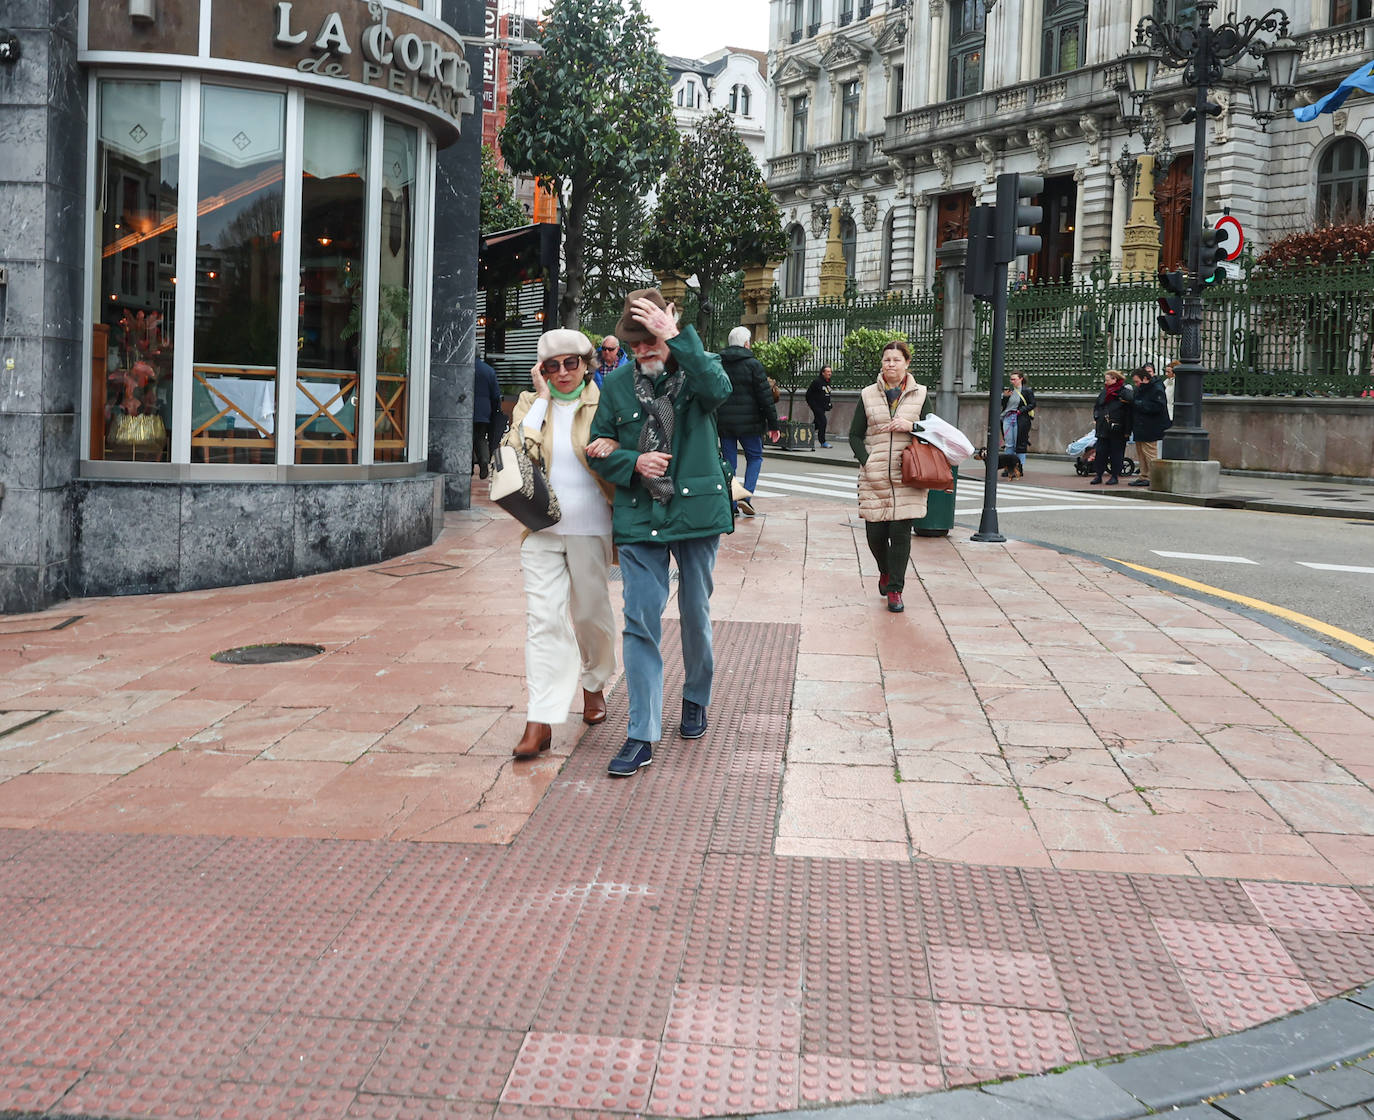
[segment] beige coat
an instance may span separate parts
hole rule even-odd
[[[586,451],[590,438],[591,424],[600,400],[600,388],[591,380],[584,388],[578,407],[573,417],[571,435],[574,450],[583,468],[587,470],[610,505],[614,499],[614,486],[606,481],[589,466]],[[502,442],[517,448],[523,439],[528,445],[536,442],[523,431],[523,420],[538,397],[532,390],[521,393],[513,409],[509,428]],[[554,443],[554,424],[545,422],[539,444],[540,454],[546,476],[552,468]]]
[[[867,431],[864,440],[868,458],[860,469],[858,484],[859,511],[862,519],[871,522],[917,519],[926,516],[928,492],[902,483],[901,454],[912,438],[909,426],[919,421],[928,390],[907,375],[895,412],[889,413],[881,373],[878,380],[861,391],[860,402],[867,419]],[[909,424],[906,432],[874,432],[875,427],[888,423],[893,418]]]

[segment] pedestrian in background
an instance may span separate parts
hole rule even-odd
[[[492,455],[492,448],[499,443],[505,430],[505,418],[502,406],[502,397],[495,369],[479,357],[475,362],[473,413],[473,460],[477,467],[480,479],[488,478]]]
[[[1107,370],[1104,374],[1104,386],[1095,402],[1093,414],[1095,423],[1096,442],[1094,459],[1095,475],[1089,485],[1102,485],[1104,472],[1109,475],[1106,485],[1117,485],[1122,470],[1125,448],[1132,426],[1132,390],[1118,370]]]
[[[598,351],[599,360],[591,375],[599,389],[602,386],[606,375],[627,362],[628,358],[622,350],[618,339],[613,335],[607,335],[602,339]]]
[[[763,463],[763,437],[766,432],[773,443],[779,439],[780,432],[775,403],[765,370],[750,350],[751,335],[748,327],[738,326],[729,332],[728,344],[718,355],[732,386],[729,398],[720,406],[716,416],[722,456],[733,472],[737,471],[739,449],[743,450],[746,464],[743,485],[746,494],[737,503],[738,511],[750,517],[755,516],[753,496]]]
[[[1175,391],[1176,387],[1175,374],[1177,367],[1181,364],[1179,359],[1174,359],[1167,364],[1165,376],[1165,386],[1168,414],[1171,422],[1174,414]]]
[[[1150,471],[1158,456],[1158,441],[1173,423],[1169,415],[1167,396],[1162,380],[1154,376],[1152,366],[1148,363],[1133,373],[1132,429],[1140,467],[1140,477],[1128,483],[1134,487],[1150,486]]]
[[[915,382],[908,371],[912,353],[906,343],[896,339],[884,346],[877,380],[862,390],[849,433],[850,446],[859,462],[858,497],[860,515],[865,524],[867,543],[879,569],[878,593],[886,598],[888,610],[896,614],[904,610],[902,596],[910,553],[914,520],[926,516],[927,492],[902,482],[902,452],[911,441],[928,395],[925,387]]]
[[[678,328],[675,311],[656,288],[630,292],[616,332],[633,350],[635,360],[606,377],[604,398],[593,423],[593,468],[615,485],[614,538],[618,546],[624,598],[623,664],[629,703],[628,738],[607,768],[612,777],[630,776],[652,761],[652,745],[661,738],[664,672],[661,645],[662,614],[670,592],[670,560],[678,565],[678,606],[684,674],[680,736],[689,740],[706,734],[713,679],[713,652],[710,607],[715,561],[721,533],[733,530],[733,518],[721,458],[715,412],[730,395],[732,384],[716,355],[705,351],[693,327]]]
[[[816,378],[810,384],[805,395],[806,402],[812,413],[817,442],[824,449],[832,446],[827,440],[827,427],[828,413],[832,407],[831,383],[833,374],[832,368],[827,365],[822,367]]]
[[[537,445],[548,483],[559,501],[561,519],[550,527],[523,536],[520,557],[526,600],[526,637],[525,654],[528,712],[524,733],[512,752],[517,759],[532,759],[551,747],[552,725],[566,721],[580,680],[583,692],[583,721],[593,725],[606,719],[604,689],[615,672],[615,623],[607,586],[612,557],[611,486],[591,471],[588,461],[590,433],[601,395],[591,376],[592,345],[580,331],[556,328],[539,336],[537,363],[531,371],[533,388],[518,397],[506,442],[514,446]]]
[[[1009,375],[1013,386],[1020,394],[1022,403],[1018,410],[1016,439],[1014,450],[1019,462],[1019,475],[1023,475],[1031,431],[1036,409],[1036,398],[1034,392],[1022,371],[1015,370]]]

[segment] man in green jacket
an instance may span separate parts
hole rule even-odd
[[[661,738],[663,698],[662,614],[668,600],[670,556],[679,569],[678,596],[684,675],[680,736],[697,739],[706,733],[713,676],[710,600],[719,535],[733,530],[729,488],[722,468],[715,411],[731,392],[731,383],[715,355],[705,351],[693,327],[678,330],[674,309],[655,288],[630,292],[615,333],[636,358],[606,375],[587,453],[593,468],[616,487],[613,512],[613,536],[618,547],[624,599],[623,661],[629,701],[628,738],[607,769],[612,776],[630,776],[652,761],[652,744]]]

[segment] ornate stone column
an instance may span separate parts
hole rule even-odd
[[[932,196],[927,192],[919,192],[913,199],[915,214],[915,226],[913,252],[912,287],[916,292],[930,287],[929,254],[930,228],[930,215],[933,202]]]
[[[1085,184],[1087,173],[1084,167],[1078,166],[1073,173],[1075,185],[1075,201],[1073,231],[1074,235],[1072,252],[1075,272],[1082,273],[1086,271],[1086,264],[1083,260],[1083,248],[1085,209]]]
[[[927,71],[926,105],[933,105],[943,100],[941,81],[946,72],[946,58],[948,54],[947,26],[944,18],[945,0],[928,0],[929,12],[928,38],[930,64]]]
[[[1152,276],[1158,271],[1160,255],[1160,230],[1155,217],[1153,187],[1154,155],[1144,154],[1137,158],[1134,193],[1130,210],[1130,217],[1124,229],[1121,273],[1123,277],[1137,275]]]
[[[741,290],[743,311],[740,324],[750,328],[753,341],[766,341],[768,336],[768,317],[775,272],[780,262],[775,261],[760,265],[751,266],[745,269]]]
[[[837,204],[830,208],[829,234],[827,238],[825,252],[820,268],[818,295],[824,299],[843,299],[847,277],[847,272],[840,232],[841,210]]]

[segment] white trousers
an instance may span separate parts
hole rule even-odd
[[[615,673],[615,624],[607,583],[612,556],[610,536],[578,536],[539,532],[528,534],[521,547],[521,561],[527,605],[526,679],[529,703],[527,721],[558,725],[566,720],[579,686],[589,691],[602,690]]]

